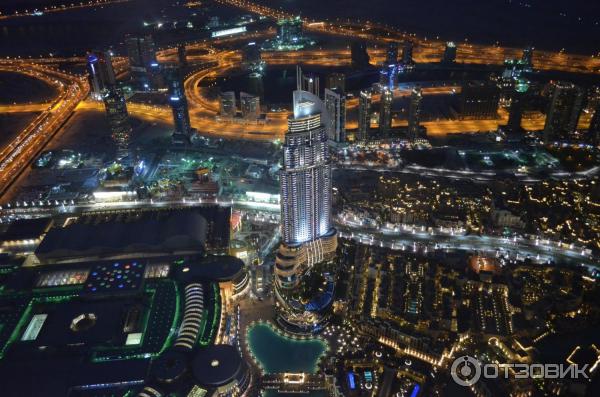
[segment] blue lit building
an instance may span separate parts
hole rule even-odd
[[[288,119],[288,131],[285,136],[283,166],[280,176],[281,184],[281,210],[283,242],[278,253],[276,264],[276,273],[279,287],[292,288],[297,285],[298,279],[307,268],[333,257],[337,246],[336,234],[331,221],[332,180],[326,130],[322,116],[326,115],[324,104],[317,95],[304,91],[298,90],[293,93],[293,104],[294,114]]]

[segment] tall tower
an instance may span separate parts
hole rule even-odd
[[[546,113],[546,117],[543,135],[543,140],[546,144],[555,139],[569,139],[571,134],[576,131],[579,118],[583,105],[583,90],[572,83],[557,81],[549,84],[549,102]]]
[[[530,47],[525,48],[523,52],[521,60],[525,67],[529,69],[533,68],[533,59],[534,49],[532,46],[528,46]]]
[[[297,90],[302,91],[306,91],[311,93],[319,97],[320,91],[320,81],[319,77],[311,73],[307,74],[304,74],[300,66],[297,64],[296,69],[297,78],[296,76],[297,86]]]
[[[415,87],[411,93],[409,109],[408,120],[408,136],[411,141],[414,141],[420,137],[420,120],[422,101],[423,97],[422,95],[422,91],[420,87]]]
[[[379,121],[379,136],[383,138],[384,137],[388,137],[392,126],[392,115],[391,110],[393,99],[393,92],[387,88],[384,88],[381,94],[380,104]]]
[[[125,151],[128,147],[130,135],[132,131],[129,121],[129,116],[124,95],[120,89],[116,88],[105,91],[103,99],[107,117],[113,140],[116,142],[119,151]]]
[[[447,64],[451,64],[455,63],[457,54],[457,48],[455,43],[451,41],[450,41],[448,42],[447,42],[445,47],[444,52],[442,59],[442,63]]]
[[[116,78],[112,62],[112,55],[110,51],[96,51],[88,53],[87,60],[88,78],[92,94],[95,99],[101,99],[105,91],[116,86]]]
[[[371,123],[371,111],[372,97],[370,92],[366,91],[361,91],[359,99],[358,122],[358,128],[356,136],[356,141],[364,141],[368,140],[370,131]]]
[[[125,40],[126,44],[132,78],[136,81],[142,84],[144,89],[149,89],[153,85],[159,84],[160,76],[159,66],[156,60],[155,44],[151,34],[138,36],[134,35],[127,36]]]
[[[326,129],[321,118],[325,111],[323,103],[315,94],[298,90],[293,93],[293,105],[294,113],[288,120],[288,131],[285,136],[283,159],[283,167],[280,172],[281,194],[281,221],[283,241],[277,256],[275,272],[278,286],[285,289],[295,287],[304,271],[315,264],[333,258],[337,245],[336,232],[332,225],[331,216],[332,181]]]
[[[403,48],[402,59],[402,63],[405,65],[410,65],[414,64],[413,55],[414,43],[409,40],[404,42]]]
[[[515,88],[511,96],[511,101],[509,109],[509,116],[506,128],[511,133],[517,133],[522,130],[521,126],[524,102],[529,88],[529,82],[523,79],[518,79],[515,84]]]
[[[172,67],[167,69],[167,76],[169,91],[169,100],[172,110],[175,129],[175,134],[190,136],[192,132],[187,100],[184,89],[184,83],[182,73],[180,67]]]
[[[398,43],[394,42],[390,42],[388,45],[387,49],[386,58],[386,65],[390,65],[395,64],[398,62]]]
[[[328,114],[326,127],[329,140],[336,142],[345,142],[346,138],[346,102],[344,93],[337,89],[326,89],[324,94],[325,106]]]
[[[180,67],[183,68],[187,67],[187,59],[186,46],[183,44],[181,44],[177,46],[178,61]]]
[[[362,41],[358,41],[356,42],[352,42],[351,47],[351,57],[352,67],[360,69],[361,68],[367,68],[370,64],[370,57],[367,51],[367,46],[366,42]]]

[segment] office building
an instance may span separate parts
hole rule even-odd
[[[492,82],[488,81],[471,81],[463,83],[460,101],[460,119],[494,119],[498,117],[497,114],[500,98],[500,90],[498,86]]]
[[[544,143],[548,143],[554,140],[566,140],[570,139],[577,128],[578,121],[583,107],[584,97],[584,91],[579,87],[569,82],[555,81],[551,81],[547,87],[548,93],[548,104],[546,112],[546,117],[543,134],[543,139]]]
[[[131,35],[127,36],[125,41],[129,60],[132,79],[140,84],[143,89],[159,88],[161,75],[159,67],[156,58],[156,54],[154,40],[150,34],[144,35]]]
[[[370,92],[366,91],[361,91],[359,99],[358,120],[358,128],[356,136],[356,141],[365,141],[369,139],[370,130],[371,124],[371,111],[372,97]]]
[[[345,74],[341,73],[332,73],[327,76],[326,88],[328,88],[331,90],[336,89],[340,91],[345,93],[346,91],[345,82],[346,78]]]
[[[529,87],[529,82],[523,79],[519,79],[515,84],[515,88],[512,94],[509,109],[509,116],[506,128],[508,133],[518,133],[522,131],[521,125],[524,105]]]
[[[224,92],[220,94],[220,113],[221,117],[231,118],[235,117],[237,112],[235,92],[231,91]]]
[[[183,44],[181,44],[177,46],[178,61],[180,67],[183,68],[187,67],[187,59],[186,46]]]
[[[260,46],[257,45],[256,42],[251,42],[242,48],[242,67],[246,70],[258,75],[260,75],[264,72],[265,64],[261,57],[261,51]]]
[[[415,141],[422,136],[420,123],[422,103],[423,98],[422,91],[420,87],[415,87],[411,93],[409,108],[408,121],[408,136],[411,141]]]
[[[295,287],[304,271],[317,263],[330,259],[335,253],[337,245],[336,233],[331,221],[332,178],[326,129],[322,118],[326,111],[323,102],[314,94],[304,91],[295,91],[293,95],[293,113],[288,120],[288,131],[285,136],[283,159],[283,167],[280,172],[281,194],[281,210],[282,242],[276,260],[276,278],[278,287],[285,289]]]
[[[121,89],[113,88],[105,91],[103,99],[108,122],[113,140],[117,143],[117,147],[121,152],[127,149],[129,143],[129,139],[132,131],[129,118],[125,97]]]
[[[326,122],[327,134],[330,141],[339,142],[346,142],[346,99],[344,93],[336,89],[325,89],[324,98],[325,106],[328,116]]]
[[[392,111],[391,113],[393,98],[393,92],[385,87],[381,94],[380,102],[379,119],[379,137],[382,138],[389,137],[390,132],[392,127]]]
[[[112,62],[112,53],[109,51],[95,51],[91,53],[88,53],[87,62],[88,78],[92,97],[99,100],[103,97],[105,91],[116,86],[116,78]]]
[[[299,65],[297,65],[296,70],[297,78],[296,76],[297,86],[297,90],[302,91],[306,91],[318,96],[320,95],[320,81],[319,77],[311,73],[304,73]]]
[[[456,44],[454,42],[450,41],[446,43],[443,56],[442,59],[442,63],[445,64],[452,64],[456,62],[457,50]]]
[[[366,42],[362,41],[356,41],[351,43],[351,59],[352,67],[360,69],[370,66],[370,57],[367,51],[367,46]]]
[[[388,65],[396,64],[398,61],[398,43],[394,42],[392,42],[388,44],[386,55],[386,59],[385,64]]]
[[[403,48],[402,59],[402,63],[405,65],[412,65],[414,64],[413,55],[414,43],[409,40],[404,42]]]
[[[169,102],[172,109],[175,131],[173,133],[190,137],[192,132],[187,99],[185,95],[184,84],[184,80],[182,75],[182,71],[180,67],[169,67],[166,72],[168,82],[169,94]]]
[[[242,117],[247,120],[251,121],[255,121],[259,118],[260,114],[260,98],[252,95],[245,92],[240,92],[240,106]]]

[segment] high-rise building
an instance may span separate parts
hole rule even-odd
[[[161,75],[158,62],[157,63],[154,41],[151,34],[138,36],[136,35],[130,35],[126,37],[126,44],[132,78],[141,84],[144,89],[157,88],[150,86],[159,84]]]
[[[179,65],[182,69],[183,68],[187,67],[187,59],[186,46],[183,44],[181,44],[177,46],[178,60]]]
[[[398,61],[398,43],[394,42],[390,42],[388,45],[387,49],[386,58],[385,64],[388,65],[396,64]]]
[[[497,118],[497,114],[500,98],[500,90],[497,85],[490,81],[469,81],[462,84],[462,89],[460,103],[460,117],[463,119],[484,119]]]
[[[442,63],[447,64],[451,64],[455,63],[457,54],[457,48],[455,43],[451,41],[450,41],[446,43],[443,56],[442,59]]]
[[[173,67],[169,67],[166,71],[169,93],[169,102],[172,109],[175,134],[190,136],[192,131],[187,100],[184,88],[184,81],[181,68],[177,66]]]
[[[370,57],[367,51],[367,46],[366,42],[362,41],[356,41],[351,43],[351,57],[352,67],[357,68],[367,68],[370,64]]]
[[[584,97],[584,91],[579,87],[569,82],[553,81],[549,83],[548,90],[549,101],[546,113],[546,117],[543,135],[544,144],[556,139],[565,140],[570,139],[571,135],[576,131],[579,118],[583,107]]]
[[[410,65],[414,64],[413,55],[414,44],[412,41],[408,40],[406,41],[405,41],[403,45],[402,62],[405,65]]]
[[[408,136],[411,141],[415,141],[417,139],[421,137],[421,128],[420,124],[422,103],[423,96],[422,95],[422,91],[420,87],[415,87],[411,93],[409,108],[408,119]]]
[[[391,111],[393,99],[393,92],[385,87],[381,93],[380,105],[379,118],[379,135],[381,138],[388,137],[391,130],[392,124],[392,113]]]
[[[326,129],[321,118],[326,111],[322,101],[314,94],[304,91],[295,91],[293,95],[293,114],[288,120],[288,131],[285,136],[283,159],[283,167],[280,172],[282,244],[277,255],[275,271],[278,287],[285,289],[295,287],[304,271],[315,264],[332,258],[335,254],[337,243],[336,233],[331,220],[332,181]]]
[[[380,80],[379,82],[382,87],[386,87],[391,90],[392,90],[396,87],[398,83],[398,79],[399,67],[397,64],[390,64],[386,65],[383,65],[380,71]]]
[[[311,73],[305,74],[298,64],[296,68],[297,78],[296,77],[297,85],[297,90],[303,91],[307,91],[317,96],[321,95],[320,94],[320,81],[319,77]]]
[[[240,106],[242,117],[245,119],[254,121],[258,119],[260,115],[260,98],[252,95],[245,92],[240,92]]]
[[[327,111],[326,127],[329,140],[336,142],[346,142],[346,102],[344,93],[336,89],[325,89],[324,97],[325,107]]]
[[[595,108],[593,116],[592,116],[588,132],[587,139],[589,143],[595,146],[600,145],[600,103],[598,103]]]
[[[511,96],[511,102],[509,108],[509,116],[506,128],[508,133],[518,133],[522,131],[521,123],[522,121],[523,109],[525,100],[529,86],[529,81],[520,78],[515,84],[515,88]]]
[[[150,66],[150,64],[156,61],[156,56],[154,40],[150,34],[138,36],[136,35],[130,35],[126,37],[126,44],[129,61],[132,71],[143,71]]]
[[[345,81],[346,77],[345,74],[341,73],[332,73],[327,76],[326,88],[332,89],[336,89],[340,91],[345,93],[346,92]]]
[[[119,150],[126,150],[129,143],[129,140],[132,130],[129,120],[129,116],[126,103],[125,97],[121,89],[115,87],[104,91],[104,95],[103,99],[109,126],[113,140],[116,142]]]
[[[358,128],[356,136],[356,141],[365,141],[369,139],[370,130],[371,124],[371,111],[372,97],[370,92],[365,91],[361,91],[359,99],[358,120]]]
[[[92,96],[96,99],[102,99],[106,90],[116,86],[116,78],[112,63],[112,55],[110,51],[96,51],[88,53],[87,60],[88,80],[89,80]]]
[[[523,52],[521,60],[525,68],[531,69],[533,66],[533,60],[534,48],[530,46],[526,48],[525,48]]]
[[[262,59],[260,46],[255,43],[257,42],[250,42],[242,48],[242,65],[244,69],[256,74],[262,75],[264,71],[265,63]]]
[[[235,92],[231,91],[222,92],[220,96],[220,115],[223,117],[232,118],[236,116],[237,109],[236,104],[236,99]]]

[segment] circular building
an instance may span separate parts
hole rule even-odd
[[[247,366],[241,357],[236,348],[230,345],[214,345],[198,351],[192,362],[192,373],[195,383],[204,389],[214,391],[212,395],[221,397],[226,396],[238,396],[243,394],[250,382],[250,374]]]

